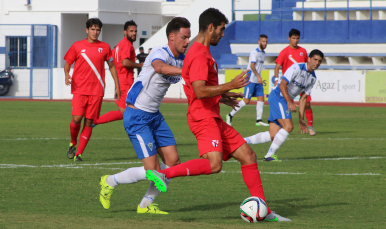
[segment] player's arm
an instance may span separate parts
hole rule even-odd
[[[244,87],[249,84],[249,77],[244,76],[247,72],[247,71],[243,71],[242,73],[238,75],[230,82],[221,85],[211,86],[207,86],[205,80],[197,80],[192,83],[193,89],[195,93],[197,98],[200,99],[213,97],[224,94],[231,90],[236,89],[243,87]]]
[[[109,61],[111,62],[108,62],[109,68],[110,71],[113,79],[115,83],[115,95],[118,99],[119,101],[120,99],[121,94],[120,87],[120,86],[118,78],[116,69],[113,61]]]
[[[127,58],[126,58],[122,60],[122,65],[127,68],[142,68],[143,64],[144,63],[136,63],[132,61]]]
[[[262,78],[261,77],[257,72],[255,68],[256,63],[252,62],[251,61],[251,66],[250,66],[252,71],[256,76],[258,80],[259,84],[263,84]]]
[[[177,67],[166,64],[164,61],[160,60],[157,59],[152,62],[152,65],[156,73],[157,73],[168,76],[172,76],[181,75],[182,73],[182,69]]]
[[[279,83],[279,71],[281,67],[281,64],[276,63],[275,69],[274,71],[275,77],[275,81],[274,85],[276,88],[278,81]]]
[[[66,62],[64,66],[65,79],[65,83],[67,86],[71,84],[72,78],[70,74],[69,74],[71,69],[71,65]]]
[[[301,134],[308,133],[307,125],[304,120],[305,109],[307,98],[307,94],[304,92],[303,91],[299,100],[299,131]]]
[[[284,79],[283,78],[279,85],[280,90],[282,94],[282,95],[286,101],[288,106],[289,111],[292,112],[296,112],[296,106],[291,99],[289,95],[287,86],[288,84],[286,80]]]

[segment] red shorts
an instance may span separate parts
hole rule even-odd
[[[311,95],[310,93],[307,97],[307,102],[310,102],[311,100]]]
[[[73,94],[72,103],[72,111],[71,115],[77,115],[85,117],[88,119],[92,119],[93,120],[98,118],[100,114],[100,111],[103,97],[101,96],[89,95]]]
[[[230,154],[236,150],[242,145],[246,142],[240,134],[232,127],[227,124],[220,118],[208,118],[198,121],[188,121],[189,128],[195,136],[198,143],[199,157],[201,157],[205,154],[209,152],[215,151],[223,153],[223,160],[226,161],[231,158]]]
[[[121,96],[119,100],[118,99],[117,97],[116,102],[117,106],[125,109],[126,107],[126,100],[127,94],[131,86],[131,85],[127,87],[122,86],[124,87],[121,88]]]

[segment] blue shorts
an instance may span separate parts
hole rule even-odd
[[[270,111],[268,121],[276,124],[281,127],[282,127],[277,120],[278,119],[292,119],[292,116],[290,111],[289,113],[287,102],[282,96],[278,95],[275,91],[271,91],[269,95],[268,100],[270,108]]]
[[[176,145],[176,143],[172,132],[169,127],[166,123],[162,115],[159,111],[155,113],[151,113],[141,110],[128,107],[124,111],[123,119],[124,127],[129,137],[132,144],[137,155],[140,160],[154,155],[157,153],[157,148],[162,147],[173,145]]]
[[[264,95],[264,90],[263,85],[258,83],[254,83],[250,82],[247,86],[244,87],[244,97],[248,99],[251,99],[251,97],[263,97]],[[247,73],[247,76],[250,76],[252,71],[251,71]]]

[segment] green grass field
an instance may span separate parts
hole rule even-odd
[[[313,106],[316,137],[298,134],[297,117],[294,118],[295,129],[277,153],[283,163],[270,163],[261,161],[271,143],[251,146],[256,153],[267,200],[272,210],[294,221],[290,222],[247,224],[239,217],[239,205],[249,194],[241,175],[240,164],[235,161],[224,162],[223,173],[206,176],[175,178],[169,186],[169,191],[155,199],[162,210],[168,211],[170,215],[137,215],[136,208],[146,191],[149,183],[145,181],[130,185],[119,185],[114,191],[110,210],[104,210],[99,202],[99,180],[102,175],[115,173],[140,164],[120,121],[102,125],[96,127],[83,156],[84,162],[76,164],[66,156],[70,135],[69,131],[71,102],[40,102],[4,101],[0,103],[0,142],[1,146],[0,172],[0,228],[386,228],[386,173],[385,169],[386,155],[386,113],[384,108],[333,107]],[[188,127],[186,119],[187,104],[163,104],[160,109],[175,136],[179,153],[182,161],[197,158],[198,153],[196,140]],[[244,137],[269,129],[265,127],[255,127],[255,106],[244,107],[234,118],[233,125]],[[116,109],[115,103],[103,103],[102,114]],[[264,105],[264,120],[268,118],[269,107]],[[221,106],[223,118],[230,107]]]

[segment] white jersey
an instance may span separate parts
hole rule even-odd
[[[258,74],[261,76],[261,72],[263,64],[265,60],[265,56],[266,56],[265,52],[260,50],[261,49],[257,48],[250,53],[249,60],[248,68],[246,69],[251,69],[251,63],[255,63],[255,68]],[[249,81],[253,83],[258,83],[257,77],[252,70],[251,73]]]
[[[287,69],[285,73],[282,77],[282,80],[284,80],[288,83],[287,88],[290,99],[292,100],[298,95],[302,93],[304,91],[308,96],[311,92],[311,90],[316,82],[316,76],[313,70],[310,74],[307,70],[307,63],[296,63],[298,64],[294,64],[289,68]],[[281,96],[282,96],[282,94],[278,84],[274,91]]]
[[[180,68],[182,68],[183,61],[185,56],[184,54],[179,55],[177,59],[174,57],[168,45],[163,46],[159,46],[152,49],[151,53],[147,57],[145,61],[141,71],[138,77],[134,82],[127,95],[126,99],[126,103],[129,103],[139,109],[147,112],[154,113],[158,111],[160,104],[171,84],[178,83],[181,79],[181,75],[173,76],[168,76],[156,73],[151,63],[156,60],[160,60],[166,63],[166,64]]]

